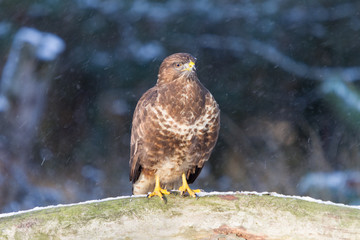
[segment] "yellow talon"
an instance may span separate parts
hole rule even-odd
[[[167,189],[162,189],[160,186],[160,182],[159,177],[160,176],[156,175],[156,179],[154,191],[149,194],[148,197],[149,198],[153,197],[154,196],[158,196],[163,200],[164,200],[163,198],[163,194],[167,195],[171,193],[166,190]]]
[[[181,193],[182,196],[186,191],[188,192],[190,196],[195,197],[197,197],[196,193],[200,192],[200,189],[196,189],[192,190],[189,186],[187,182],[185,173],[183,173],[182,176],[182,183],[183,183],[181,187],[180,186],[179,190]]]

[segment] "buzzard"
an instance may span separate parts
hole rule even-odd
[[[163,200],[163,194],[170,194],[166,189],[179,189],[182,195],[186,192],[194,198],[199,190],[192,190],[187,183],[193,183],[201,171],[205,163],[209,158],[218,138],[220,123],[220,111],[217,103],[212,95],[200,82],[196,74],[195,59],[192,55],[185,53],[177,53],[166,57],[160,66],[157,83],[142,96],[137,104],[133,117],[131,136],[130,162],[130,180],[133,184],[133,195],[150,193],[147,197],[158,196]]]

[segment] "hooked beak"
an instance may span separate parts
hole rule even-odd
[[[196,64],[192,61],[188,62],[190,63],[185,64],[184,69],[181,71],[189,71],[196,70],[195,65]]]

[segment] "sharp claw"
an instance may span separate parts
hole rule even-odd
[[[195,197],[198,198],[198,195],[196,193],[202,192],[201,191],[200,189],[196,189],[192,190],[189,186],[186,179],[186,176],[183,172],[182,177],[182,183],[183,183],[181,187],[180,186],[179,190],[182,196],[183,194],[184,196],[185,192],[189,192],[188,193],[191,197]]]
[[[189,194],[190,196],[196,198],[197,197],[196,193],[193,192],[192,194]]]
[[[164,200],[164,195],[167,195],[171,193],[165,189],[162,189],[160,186],[159,176],[156,175],[155,186],[154,191],[148,194],[147,197],[150,198],[154,196],[159,196],[166,204],[167,200],[166,197]]]

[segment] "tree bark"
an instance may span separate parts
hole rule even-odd
[[[238,193],[233,194],[229,193],[209,194],[196,199],[189,197],[181,197],[177,193],[167,196],[167,205],[157,197],[150,199],[143,197],[128,197],[64,206],[60,206],[32,211],[9,216],[0,216],[0,239],[7,239],[245,239],[249,240],[278,239],[359,239],[360,233],[360,209],[344,206],[319,203],[288,197],[280,197],[270,194]]]

